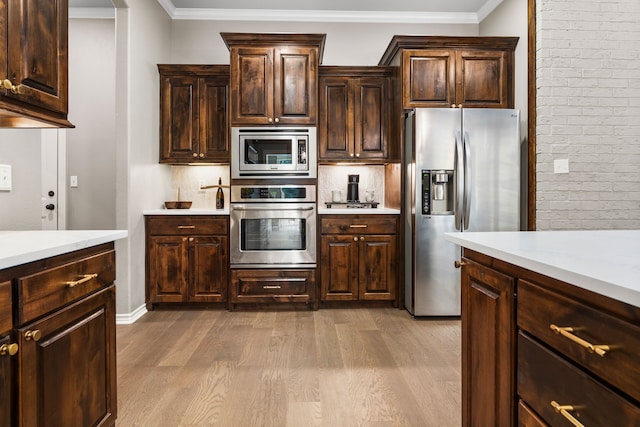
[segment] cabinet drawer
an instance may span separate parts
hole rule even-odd
[[[596,375],[606,379],[612,385],[620,389],[640,402],[640,385],[637,380],[640,376],[640,364],[637,359],[640,352],[640,326],[632,324],[578,301],[533,284],[521,279],[518,283],[518,311],[517,320],[519,328],[525,330]],[[551,329],[551,325],[563,328],[573,328],[572,335],[594,345],[606,345],[610,347],[603,356],[597,354],[568,336],[555,332]]]
[[[586,373],[535,342],[521,332],[518,337],[518,358],[517,391],[521,399],[549,424],[561,426],[571,425],[567,418],[571,416],[586,426],[634,426],[640,418],[640,408],[603,385]],[[552,407],[552,402],[562,405],[571,405],[574,409],[567,409],[568,413],[563,414]]]
[[[226,217],[222,218],[214,218],[210,216],[187,216],[183,215],[169,216],[161,215],[159,216],[147,216],[146,219],[147,234],[160,235],[227,235],[228,231],[228,222]]]
[[[54,310],[68,303],[79,299],[114,282],[115,278],[115,251],[110,251],[81,259],[58,267],[49,269],[30,275],[18,278],[18,295],[21,302],[18,312],[18,320],[19,324],[29,321]]]
[[[381,217],[377,216],[374,218],[351,217],[333,218],[321,218],[321,234],[395,234],[397,231],[397,218],[394,216],[385,216]]]
[[[548,427],[548,425],[541,420],[521,399],[518,404],[518,427]]]
[[[0,334],[3,334],[9,331],[12,327],[12,296],[11,281],[0,283]]]
[[[309,301],[313,291],[315,272],[312,270],[232,270],[232,302],[264,302],[269,300],[282,301]]]

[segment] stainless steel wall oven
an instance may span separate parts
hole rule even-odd
[[[260,185],[248,184],[246,185],[232,185],[231,190],[230,217],[231,234],[230,243],[230,263],[232,268],[316,268],[316,185]]]

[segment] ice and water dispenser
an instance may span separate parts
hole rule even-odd
[[[449,215],[454,213],[454,181],[453,170],[422,170],[422,215]]]

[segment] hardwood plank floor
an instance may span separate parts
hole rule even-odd
[[[222,310],[158,310],[150,312],[134,324],[117,326],[118,398],[118,426],[180,427],[193,426],[328,426],[333,427],[372,426],[457,426],[461,424],[460,349],[460,321],[445,319],[415,320],[405,311],[392,308],[358,308],[324,308],[318,311],[231,312]]]

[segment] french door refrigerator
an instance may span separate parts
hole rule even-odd
[[[520,151],[520,119],[518,110],[506,109],[487,109],[421,108],[408,112],[405,123],[405,154],[403,167],[405,172],[405,306],[413,316],[460,316],[460,270],[454,267],[454,261],[460,259],[462,249],[444,238],[444,233],[460,231],[520,231],[520,196],[521,192]]]

